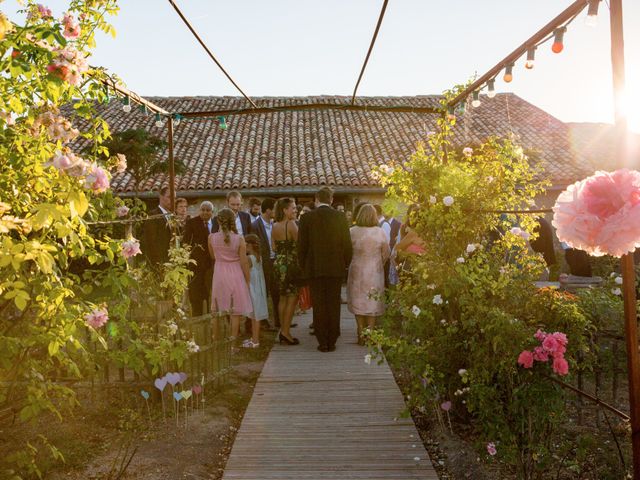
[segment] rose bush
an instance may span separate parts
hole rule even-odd
[[[108,94],[102,81],[107,73],[88,65],[87,59],[95,43],[95,31],[115,32],[104,18],[118,11],[116,0],[72,0],[67,11],[55,12],[32,1],[25,2],[26,24],[16,26],[0,13],[0,196],[0,410],[17,412],[13,430],[45,413],[63,419],[67,408],[75,405],[75,393],[63,380],[75,381],[92,378],[105,362],[116,363],[143,374],[161,370],[171,363],[180,363],[187,353],[187,342],[171,330],[138,323],[131,315],[131,297],[148,297],[150,287],[160,291],[159,281],[149,282],[132,263],[140,248],[123,225],[93,224],[98,221],[137,216],[144,210],[140,202],[116,200],[109,189],[111,174],[126,168],[126,157],[111,155],[103,144],[110,136],[109,126],[95,111],[95,103],[107,101]],[[4,444],[11,452],[0,464],[0,476],[41,475],[36,458],[46,450],[59,459],[62,454],[40,434],[34,439],[24,438]],[[169,298],[182,297],[186,267],[177,261],[166,270],[179,280]],[[76,148],[83,144],[93,145],[87,151]]]
[[[592,326],[580,310],[577,297],[551,290],[539,290],[533,285],[544,269],[544,261],[528,247],[528,240],[534,238],[535,218],[531,215],[505,214],[500,211],[525,209],[546,186],[540,171],[513,139],[486,138],[486,142],[454,150],[451,130],[454,120],[441,119],[438,133],[431,134],[410,158],[388,166],[387,171],[377,171],[393,202],[419,206],[410,216],[415,229],[426,244],[426,253],[412,257],[410,270],[401,272],[400,283],[389,295],[383,330],[370,334],[370,342],[412,380],[408,396],[411,407],[421,409],[431,406],[438,411],[442,402],[452,402],[449,414],[475,427],[479,445],[491,445],[490,456],[515,466],[520,478],[531,478],[549,467],[553,453],[551,443],[564,409],[564,391],[548,379],[548,375],[570,375],[578,352],[587,356]],[[545,337],[545,354],[558,359],[554,368],[523,368],[518,361],[528,367],[534,363],[535,332],[539,329],[548,332],[563,332]]]

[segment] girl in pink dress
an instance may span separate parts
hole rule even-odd
[[[234,211],[224,207],[217,216],[220,231],[209,235],[208,243],[210,255],[215,260],[212,284],[212,298],[211,303],[212,311],[224,315],[229,315],[231,319],[231,333],[233,340],[238,337],[240,323],[243,317],[248,316],[253,310],[249,291],[250,271],[246,254],[246,245],[243,237],[236,232]]]

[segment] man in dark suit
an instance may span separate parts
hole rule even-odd
[[[183,242],[191,246],[191,252],[190,257],[197,263],[189,265],[189,269],[193,272],[189,285],[189,298],[191,305],[193,316],[199,316],[209,311],[209,308],[203,309],[203,301],[209,306],[211,295],[212,269],[213,263],[208,250],[208,238],[213,226],[212,221],[213,207],[212,203],[208,201],[203,201],[200,206],[199,215],[189,219],[186,222],[183,237]]]
[[[349,230],[344,214],[331,208],[333,193],[330,188],[324,187],[316,193],[316,209],[302,216],[299,226],[298,237],[298,253],[299,263],[303,273],[303,277],[309,281],[313,310],[313,321],[318,342],[318,350],[325,352],[335,350],[335,344],[340,332],[340,298],[342,281],[352,256],[352,248]]]
[[[261,255],[267,291],[272,300],[273,308],[274,324],[276,328],[280,328],[280,321],[278,312],[279,294],[279,288],[274,276],[273,267],[273,262],[275,255],[271,248],[271,232],[274,213],[275,199],[271,198],[266,198],[261,203],[261,215],[251,225],[251,232],[260,238],[261,246]]]
[[[236,223],[237,233],[244,236],[250,233],[251,223],[251,218],[248,212],[242,211],[242,195],[237,191],[232,191],[227,194],[227,206],[236,214]],[[216,217],[213,222],[213,233],[217,232],[220,229]]]
[[[172,227],[170,222],[171,210],[171,203],[170,190],[168,186],[164,186],[160,189],[159,196],[159,206],[149,211],[147,215],[151,216],[163,214],[165,216],[149,220],[144,223],[141,244],[141,249],[148,262],[153,268],[158,269],[168,260],[168,253],[172,236]]]

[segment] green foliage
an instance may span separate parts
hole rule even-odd
[[[553,452],[551,441],[563,415],[565,393],[547,377],[555,375],[550,365],[539,362],[531,369],[519,368],[517,361],[520,352],[540,344],[532,337],[537,330],[565,332],[569,340],[566,356],[573,370],[577,355],[589,355],[589,341],[593,326],[580,309],[577,297],[552,290],[537,290],[533,284],[545,268],[541,257],[530,250],[527,242],[514,227],[533,233],[536,219],[529,215],[503,214],[499,211],[525,209],[545,187],[540,171],[513,139],[489,138],[471,150],[453,150],[450,130],[454,121],[442,118],[439,122],[439,131],[429,137],[408,160],[395,162],[380,169],[381,182],[388,187],[388,203],[419,206],[409,214],[409,220],[426,245],[426,254],[411,256],[411,269],[401,273],[400,284],[390,293],[383,331],[371,333],[371,343],[384,350],[389,360],[404,370],[414,380],[409,394],[413,408],[423,408],[447,401],[453,401],[452,416],[472,424],[481,438],[496,444],[499,459],[517,467],[520,478],[532,478],[550,467]]]
[[[182,363],[188,347],[172,327],[138,320],[130,313],[145,299],[154,288],[161,291],[158,281],[150,282],[143,276],[144,267],[136,268],[122,256],[122,240],[132,234],[122,225],[92,223],[117,219],[116,208],[125,204],[108,190],[109,170],[116,166],[113,158],[106,157],[105,141],[110,137],[109,125],[95,113],[95,104],[107,100],[104,70],[89,68],[85,59],[95,45],[95,30],[115,34],[105,17],[118,11],[116,0],[72,0],[67,11],[77,20],[80,31],[78,38],[65,38],[59,11],[54,17],[40,15],[36,1],[23,2],[30,15],[24,26],[3,24],[0,34],[0,213],[0,405],[0,410],[11,408],[19,410],[14,430],[44,414],[61,420],[76,403],[75,392],[65,382],[91,379],[105,362],[120,365],[149,376],[170,365]],[[10,453],[0,464],[0,476],[41,476],[39,460],[45,452],[58,461],[63,455],[43,436],[9,444]],[[170,281],[176,281],[172,298],[178,298],[186,285],[184,266],[178,262],[166,269]],[[89,326],[86,316],[96,309],[105,309],[109,317],[105,326]],[[129,218],[145,211],[140,201],[127,201]],[[82,159],[71,148],[79,142],[91,141],[93,148],[82,153]],[[82,131],[60,112],[70,113],[71,109]],[[173,303],[174,318],[180,316]]]

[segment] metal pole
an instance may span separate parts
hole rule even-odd
[[[175,176],[174,155],[173,132],[173,120],[170,116],[167,123],[168,129],[168,148],[169,170],[169,183],[171,202],[171,211],[175,214]]]
[[[638,348],[638,341],[635,280],[635,269],[633,252],[623,256],[621,260],[621,266],[623,278],[623,293],[625,324],[625,334],[627,354],[628,377],[633,461],[633,476],[634,480],[640,480],[640,356]],[[621,100],[625,87],[625,69],[622,0],[610,0],[610,28],[615,122],[617,142],[615,149],[617,164],[619,168],[628,166],[626,142],[627,132],[627,122],[622,110]]]

